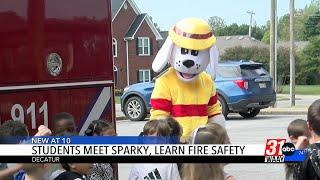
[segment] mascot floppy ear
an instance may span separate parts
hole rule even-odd
[[[216,75],[216,70],[218,63],[218,61],[219,53],[217,48],[215,44],[214,46],[211,47],[209,51],[210,56],[210,60],[209,67],[210,75],[212,76],[213,80],[215,79]]]
[[[169,62],[169,60],[170,60],[173,48],[173,44],[174,45],[171,39],[168,37],[163,45],[157,54],[152,64],[152,69],[157,73],[161,71]]]

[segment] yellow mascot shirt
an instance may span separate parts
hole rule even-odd
[[[152,107],[151,112],[151,120],[163,118],[170,115],[174,118],[179,122],[183,129],[183,137],[189,136],[195,129],[201,125],[207,124],[209,118],[219,114],[221,114],[221,107],[219,101],[217,100],[216,89],[214,83],[211,78],[211,76],[204,72],[198,75],[196,79],[190,82],[184,82],[178,78],[175,70],[171,67],[167,72],[157,79],[155,85],[151,98],[151,103]]]

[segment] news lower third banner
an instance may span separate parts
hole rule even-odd
[[[202,163],[275,163],[300,162],[304,160],[307,152],[299,150],[295,150],[292,146],[281,139],[274,139],[270,144],[270,139],[264,144],[172,144],[177,140],[173,137],[145,137],[141,136],[135,137],[132,136],[128,137],[119,136],[99,137],[78,136],[76,137],[36,137],[19,139],[20,144],[8,144],[8,142],[17,142],[16,138],[6,138],[6,144],[0,144],[0,162],[15,163],[67,163],[77,162],[100,163],[189,163],[193,163],[197,162]]]

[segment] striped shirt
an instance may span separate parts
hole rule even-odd
[[[155,85],[151,98],[151,103],[152,107],[150,120],[162,118],[170,115],[174,118],[179,122],[183,129],[183,137],[190,136],[193,130],[202,125],[207,124],[209,118],[219,114],[221,114],[221,109],[220,104],[217,99],[216,89],[214,83],[211,78],[211,76],[204,72],[200,73],[198,77],[194,80],[190,82],[184,82],[179,79],[176,74],[176,71],[171,67],[167,72],[157,79]]]

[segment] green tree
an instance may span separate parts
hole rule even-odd
[[[235,47],[227,49],[226,50],[220,57],[222,60],[227,60],[236,59],[241,60],[239,59],[246,60],[250,60],[258,62],[263,63],[268,70],[268,64],[270,55],[269,50],[269,48],[265,47],[266,48],[254,47],[244,47],[238,46],[236,47]]]
[[[265,32],[261,41],[267,44],[270,44],[270,31],[269,30]]]
[[[221,56],[220,56],[222,60],[238,59],[249,60],[262,63],[267,70],[269,69],[269,62],[270,52],[268,47],[242,47],[237,47],[227,49]],[[290,70],[288,67],[289,67],[290,60],[289,48],[284,48],[282,47],[278,49],[278,75],[277,73],[279,88],[283,84],[284,84],[288,83]],[[297,62],[300,62],[298,56],[296,56]]]
[[[208,20],[208,23],[212,29],[215,34],[219,31],[220,31],[220,29],[224,28],[226,25],[224,21],[221,17],[217,16],[212,16],[214,17],[210,17]]]
[[[223,36],[242,35],[248,35],[249,33],[249,25],[244,24],[240,25],[239,25],[235,23],[228,25],[227,26],[225,22],[221,17],[217,16],[213,16],[208,19],[208,22],[213,31],[216,36]],[[259,26],[254,25],[252,28],[252,37],[257,38],[255,39],[261,40],[266,30],[266,27],[264,26],[259,27]]]
[[[290,16],[289,14],[285,14],[285,15],[279,18],[278,27],[278,37],[280,41],[289,41],[290,39]]]
[[[305,24],[307,20],[310,16],[314,16],[314,15],[318,10],[319,12],[320,5],[319,7],[320,1],[320,0],[313,0],[310,4],[306,6],[302,9],[295,10],[295,39],[298,41],[303,41],[307,40],[307,36],[306,38],[305,33],[306,26]],[[290,14],[286,14],[280,17],[279,16],[278,27],[278,40],[281,41],[289,41],[290,39]],[[270,22],[267,22],[266,29],[269,30],[270,28]],[[267,42],[269,41],[267,37],[263,38],[262,39],[266,40],[263,42]],[[264,34],[267,35],[269,34]]]
[[[315,14],[308,17],[304,24],[305,27],[304,32],[305,38],[308,39],[314,36],[320,35],[320,11],[317,11]]]
[[[266,32],[267,32],[266,26],[262,26],[260,27],[255,25],[252,30],[252,37],[256,38],[254,39],[262,40],[265,33]]]
[[[320,35],[318,36],[312,37],[310,40],[310,44],[306,47],[303,49],[301,57],[302,59],[300,63],[300,67],[301,69],[299,73],[298,71],[298,77],[302,79],[307,84],[312,84],[319,83],[320,69]]]
[[[230,25],[226,25],[225,27],[219,29],[214,33],[218,36],[224,36],[241,35],[248,35],[249,33],[249,25],[244,24],[240,25],[234,23]],[[265,32],[266,31],[264,26],[261,27],[257,26],[253,26],[252,29],[252,37],[254,37],[256,39],[260,40],[262,39]]]
[[[295,25],[296,25],[295,29],[296,33],[296,39],[301,40],[308,40],[309,37],[306,36],[305,33],[307,27],[305,23],[308,19],[320,10],[320,0],[313,0],[311,3],[304,8],[296,11],[296,21]]]

